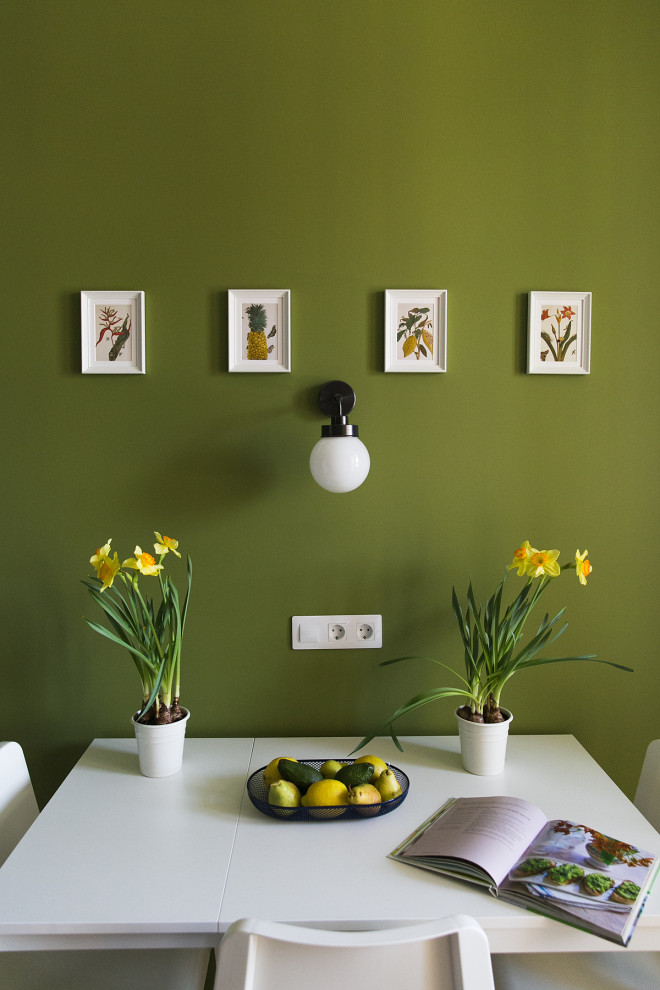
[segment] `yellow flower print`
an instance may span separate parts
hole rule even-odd
[[[581,555],[578,549],[576,552],[575,559],[576,573],[581,584],[586,586],[587,582],[587,578],[593,569],[591,564],[587,556],[588,552],[586,549]]]
[[[120,568],[117,552],[112,560],[108,555],[102,560],[97,570],[97,577],[102,583],[100,590],[102,592],[113,585],[114,579]]]
[[[539,552],[530,546],[529,541],[524,541],[522,545],[514,553],[514,557],[513,561],[508,567],[508,569],[518,568],[518,576],[524,576],[527,572],[527,566],[532,555]]]
[[[549,551],[536,551],[532,553],[527,563],[526,572],[533,578],[545,575],[552,577],[559,576],[561,569],[557,561],[559,554],[559,550],[551,550]]]
[[[90,558],[90,562],[98,574],[99,569],[104,561],[108,559],[110,551],[111,539],[102,547],[98,548],[95,554]]]
[[[127,559],[123,562],[122,566],[139,570],[142,575],[147,576],[156,576],[158,572],[164,567],[160,564],[157,564],[153,556],[147,552],[143,552],[139,546],[135,546],[135,557]]]
[[[154,533],[157,541],[154,545],[154,549],[158,555],[164,555],[170,551],[180,558],[181,554],[177,551],[178,541],[167,536],[163,536],[155,530]]]

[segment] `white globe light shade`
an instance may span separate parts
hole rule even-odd
[[[359,487],[367,477],[370,467],[370,458],[368,450],[359,437],[351,436],[323,437],[315,444],[310,456],[310,471],[315,481],[323,488],[331,492],[339,493],[351,491]]]

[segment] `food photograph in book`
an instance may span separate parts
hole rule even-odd
[[[584,922],[597,921],[599,927],[619,932],[633,908],[640,908],[638,900],[654,862],[652,855],[629,844],[612,838],[589,827],[569,821],[549,821],[510,872],[500,890],[526,888],[529,893],[566,910]]]

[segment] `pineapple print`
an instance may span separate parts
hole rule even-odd
[[[246,314],[248,319],[249,329],[247,341],[247,360],[266,360],[268,356],[268,348],[265,331],[267,323],[267,315],[265,307],[262,304],[254,303],[246,308]]]

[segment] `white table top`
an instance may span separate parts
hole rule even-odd
[[[91,745],[0,870],[0,948],[12,948],[9,936],[31,934],[43,941],[51,934],[61,943],[66,935],[84,935],[92,947],[102,935],[120,946],[175,944],[179,935],[181,944],[216,945],[219,907],[229,865],[253,739],[186,739],[182,772],[166,778],[147,778],[139,775],[135,739],[98,739]]]
[[[374,818],[313,823],[282,821],[262,815],[251,803],[244,788],[248,773],[282,755],[305,758],[345,757],[356,742],[354,738],[186,739],[183,772],[170,778],[150,779],[139,775],[134,739],[96,739],[0,871],[0,949],[60,946],[213,945],[231,921],[248,915],[332,927],[376,927],[459,912],[471,913],[486,928],[492,951],[603,951],[610,943],[501,902],[479,888],[390,861],[386,855],[448,797],[506,794],[524,797],[538,804],[549,818],[574,819],[654,852],[660,852],[660,837],[572,736],[514,736],[510,738],[505,771],[497,777],[474,777],[461,769],[457,737],[403,737],[403,755],[386,739],[374,741],[368,748],[406,771],[412,783],[407,798],[395,812]],[[628,950],[656,948],[660,942],[660,889],[650,896]]]
[[[453,913],[465,913],[478,919],[487,932],[492,952],[596,950],[610,949],[610,943],[503,902],[475,886],[391,861],[386,856],[449,797],[499,795],[519,796],[536,803],[549,818],[572,819],[660,854],[660,836],[572,736],[520,736],[509,737],[505,772],[493,777],[474,776],[461,769],[458,737],[400,737],[405,750],[401,754],[389,739],[374,740],[366,749],[403,769],[410,778],[410,792],[398,809],[386,815],[362,820],[338,818],[328,822],[281,821],[264,816],[245,798],[220,916],[221,930],[237,918],[251,916],[337,928],[372,928],[404,921],[418,921]],[[354,739],[272,739],[256,739],[250,767],[251,772],[277,756],[314,759],[346,756],[355,744]],[[656,889],[649,899],[629,948],[657,948],[660,944],[660,890]]]

